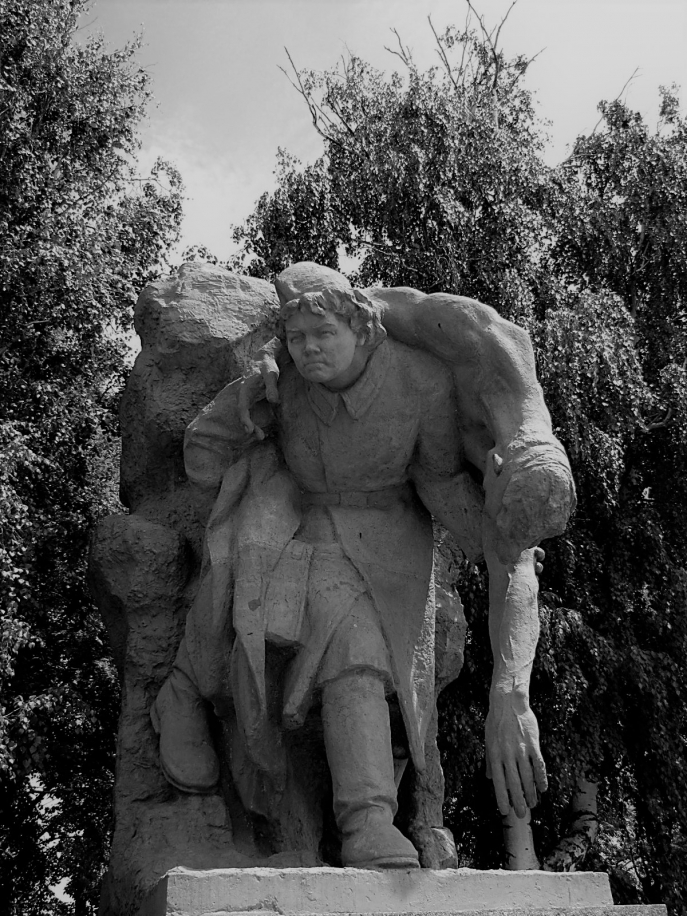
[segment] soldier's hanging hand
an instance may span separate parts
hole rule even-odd
[[[525,691],[515,689],[510,692],[492,692],[490,699],[490,708],[485,727],[487,767],[487,775],[493,782],[498,806],[502,815],[506,815],[511,804],[519,818],[524,818],[528,809],[536,806],[539,793],[546,791],[547,783],[546,768],[540,751],[538,722],[530,707]]]

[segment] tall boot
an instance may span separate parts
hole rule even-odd
[[[168,782],[184,792],[198,794],[210,793],[214,791],[220,775],[219,763],[210,734],[205,705],[195,686],[185,673],[175,666],[159,692],[150,712],[153,726],[160,739],[160,766]]]
[[[383,681],[379,676],[366,671],[354,671],[326,684],[323,689],[322,717],[327,758],[332,778],[335,818],[342,835],[342,862],[344,866],[363,868],[419,868],[418,854],[414,847],[393,824],[397,802],[388,707],[385,697]]]

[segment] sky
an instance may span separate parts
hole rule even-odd
[[[142,127],[141,169],[148,170],[158,155],[175,163],[186,185],[185,218],[178,252],[188,245],[203,244],[223,260],[234,250],[230,228],[248,216],[261,193],[272,188],[278,146],[310,163],[323,151],[303,101],[280,68],[289,69],[286,47],[298,68],[329,69],[349,50],[385,72],[402,69],[402,63],[386,49],[395,47],[394,28],[423,69],[438,61],[428,16],[439,33],[450,24],[465,25],[467,0],[96,0],[82,22],[83,36],[99,29],[112,50],[141,33],[144,41],[137,60],[151,75],[155,100]],[[526,83],[535,96],[540,116],[549,123],[545,159],[552,166],[563,159],[577,135],[592,131],[598,120],[597,102],[620,96],[654,127],[658,115],[659,85],[679,84],[687,101],[687,0],[517,0],[501,33],[501,44],[507,55],[539,55],[529,68]],[[511,0],[472,0],[489,28],[498,25],[511,6]]]

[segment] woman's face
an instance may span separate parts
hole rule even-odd
[[[345,388],[352,384],[362,372],[366,364],[368,353],[347,321],[328,311],[317,315],[304,308],[295,313],[285,321],[285,330],[288,350],[300,374],[306,379],[334,389]]]

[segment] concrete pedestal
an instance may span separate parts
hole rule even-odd
[[[164,877],[140,909],[138,916],[321,916],[446,916],[453,914],[488,916],[666,916],[665,906],[614,906],[607,875],[598,873],[557,873],[538,871],[480,871],[469,869],[386,871],[329,868],[253,869],[220,869],[205,871],[175,868]]]

